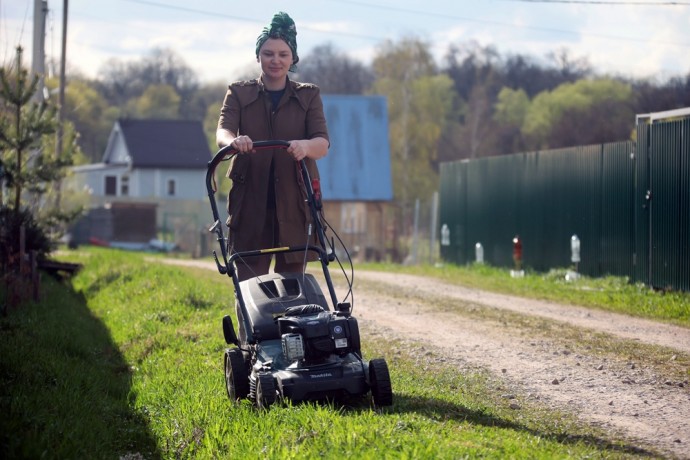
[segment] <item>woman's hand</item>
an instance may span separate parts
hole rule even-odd
[[[317,137],[315,138],[306,140],[293,140],[289,142],[289,146],[286,150],[297,162],[306,158],[319,159],[326,155],[328,148],[328,142],[325,138]]]
[[[254,152],[253,147],[253,140],[248,136],[242,135],[237,137],[233,140],[231,145],[241,153]]]
[[[308,156],[308,147],[306,143],[308,141],[300,140],[294,140],[290,142],[287,151],[296,161],[300,161]]]

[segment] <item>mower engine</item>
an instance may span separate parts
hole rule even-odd
[[[288,308],[283,316],[277,319],[282,344],[283,354],[289,362],[301,361],[305,364],[317,364],[334,354],[342,356],[352,352],[360,352],[360,342],[358,325],[355,318],[346,313],[325,311],[320,305],[303,305]]]

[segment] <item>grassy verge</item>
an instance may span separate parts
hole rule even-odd
[[[501,293],[546,300],[562,303],[585,306],[657,320],[669,322],[684,326],[690,327],[690,293],[657,291],[640,284],[629,284],[625,278],[617,277],[591,278],[583,277],[571,283],[565,280],[566,270],[553,270],[546,274],[527,271],[524,278],[511,278],[509,270],[478,264],[463,266],[445,265],[438,267],[426,265],[412,266],[404,266],[389,264],[357,264],[357,269],[382,271],[413,274],[432,277],[456,284]]]
[[[568,416],[528,404],[512,409],[498,384],[480,370],[460,370],[442,362],[431,364],[395,340],[364,335],[365,357],[383,356],[388,359],[395,391],[395,405],[383,411],[372,410],[367,401],[357,400],[344,404],[279,404],[267,412],[259,412],[248,402],[236,405],[227,400],[223,384],[221,319],[232,303],[232,289],[228,279],[205,270],[190,270],[146,263],[143,256],[98,249],[71,253],[70,260],[86,264],[70,286],[54,282],[44,282],[43,302],[12,310],[7,317],[0,320],[0,412],[0,455],[4,458],[356,458],[368,459],[403,458],[623,458],[655,456],[579,424]]]
[[[145,416],[131,405],[136,396],[132,391],[132,374],[128,363],[111,336],[108,326],[90,310],[86,298],[50,278],[44,278],[42,285],[42,303],[32,303],[11,309],[0,321],[0,458],[113,458],[113,453],[141,452],[148,456],[156,450],[156,442],[151,433]]]

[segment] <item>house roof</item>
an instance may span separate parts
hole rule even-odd
[[[382,96],[336,95],[323,95],[324,110],[328,126],[331,145],[327,156],[317,161],[321,177],[321,189],[325,200],[348,201],[388,201],[393,199],[388,123],[387,100]]]
[[[132,119],[121,119],[117,122],[131,159],[132,167],[149,168],[205,168],[212,155],[200,121],[184,120]]]

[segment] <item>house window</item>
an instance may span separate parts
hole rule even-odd
[[[116,196],[117,194],[117,177],[115,176],[105,176],[105,195],[108,196]]]
[[[176,192],[176,184],[174,179],[169,179],[167,182],[167,195],[170,196],[175,196]]]
[[[129,196],[129,176],[122,176],[120,179],[120,192],[121,196]]]

